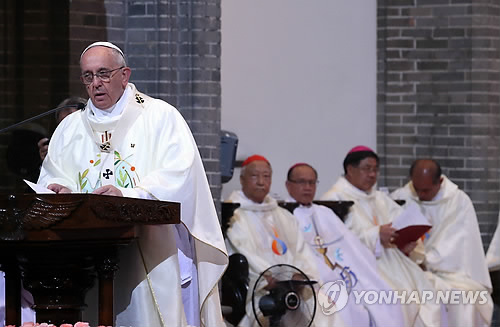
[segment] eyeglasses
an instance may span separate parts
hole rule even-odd
[[[289,182],[300,185],[301,186],[307,186],[305,185],[314,186],[316,185],[320,182],[317,180],[289,180]]]
[[[265,173],[263,174],[252,174],[248,177],[252,180],[255,181],[259,179],[259,178],[263,178],[265,180],[270,180],[271,178],[271,174]]]
[[[81,75],[80,77],[83,84],[88,85],[92,83],[94,79],[94,76],[98,78],[103,82],[109,82],[112,77],[114,72],[121,69],[125,67],[126,66],[121,66],[121,67],[111,70],[101,70],[96,73],[95,74],[91,72],[87,72]]]
[[[359,166],[356,168],[358,168],[365,173],[368,173],[373,172],[377,174],[379,173],[379,167],[377,166]]]

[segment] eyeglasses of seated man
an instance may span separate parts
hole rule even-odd
[[[257,203],[263,203],[265,196],[269,193],[272,180],[272,170],[268,163],[264,161],[259,161],[252,162],[243,168],[240,178],[243,193],[251,200]]]
[[[359,189],[367,192],[370,191],[377,181],[379,170],[378,162],[374,157],[368,157],[360,161],[358,165],[349,165],[347,168],[347,173],[345,177],[351,184]]]
[[[368,165],[359,165],[357,168],[361,170],[364,173],[368,174],[374,172],[372,173],[378,174],[379,172],[379,167],[375,165],[376,166]]]
[[[286,183],[287,190],[291,197],[295,199],[299,203],[305,205],[310,205],[314,198],[318,182],[316,172],[310,167],[306,165],[301,165],[293,168],[288,179]]]
[[[289,180],[289,182],[300,185],[301,186],[314,186],[318,184],[320,182],[317,180],[308,180],[301,179],[297,180]]]

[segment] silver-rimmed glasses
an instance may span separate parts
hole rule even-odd
[[[81,75],[80,77],[83,84],[88,85],[92,83],[95,77],[99,78],[102,82],[109,82],[112,77],[114,72],[119,70],[125,67],[126,66],[122,66],[120,67],[115,69],[109,70],[101,70],[95,73],[95,74],[91,72],[87,72]]]

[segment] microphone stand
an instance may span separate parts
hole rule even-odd
[[[40,118],[45,116],[56,112],[66,108],[71,108],[82,109],[86,108],[84,104],[73,104],[71,105],[67,105],[55,108],[48,111],[35,116],[22,121],[6,127],[2,129],[0,129],[0,133],[2,133],[10,130],[23,124]]]

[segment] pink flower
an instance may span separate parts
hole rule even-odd
[[[24,324],[19,327],[57,327],[57,326],[53,324],[43,323],[25,322]],[[90,327],[89,323],[87,322],[77,322],[74,326],[71,324],[65,323],[60,325],[60,327]],[[7,325],[4,327],[17,327],[14,325]],[[101,327],[114,327],[112,326],[98,326]]]

